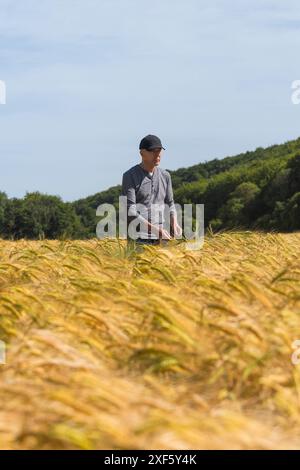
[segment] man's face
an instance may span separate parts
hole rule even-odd
[[[161,156],[163,149],[161,148],[155,148],[155,149],[148,151],[150,150],[143,149],[141,152],[142,157],[144,162],[149,165],[153,165],[158,166],[160,162]]]

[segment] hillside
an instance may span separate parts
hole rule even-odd
[[[235,228],[257,228],[271,230],[292,231],[300,228],[300,138],[286,143],[265,148],[258,148],[254,151],[220,159],[216,159],[186,168],[181,168],[175,171],[168,170],[171,174],[175,201],[181,205],[189,203],[205,203],[205,217],[206,227],[210,224],[213,229]],[[91,232],[95,224],[95,211],[99,204],[107,202],[117,205],[121,189],[119,185],[84,199],[73,202],[76,213],[80,216],[83,223]]]

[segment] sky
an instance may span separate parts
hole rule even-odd
[[[6,104],[0,104],[0,191],[5,191],[9,197],[23,197],[27,192],[38,191],[61,196],[64,201],[74,201],[121,183],[123,172],[141,161],[138,148],[140,140],[147,134],[159,135],[165,148],[160,166],[171,170],[291,140],[300,136],[300,105],[291,104],[292,82],[300,79],[299,53],[300,47],[300,4],[297,0],[17,0],[0,0],[0,79],[6,83]]]

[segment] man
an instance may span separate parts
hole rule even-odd
[[[136,242],[140,244],[160,244],[162,239],[167,240],[171,239],[170,233],[164,228],[163,224],[165,220],[163,213],[165,203],[169,206],[170,216],[170,232],[175,236],[180,236],[182,232],[181,227],[177,224],[176,210],[174,202],[171,176],[168,171],[159,168],[163,147],[159,138],[154,135],[148,135],[141,140],[139,147],[142,159],[141,163],[135,165],[123,174],[122,185],[122,195],[127,197],[127,206],[128,222],[135,220],[140,223],[140,231]],[[136,206],[136,204],[144,204],[141,212]]]

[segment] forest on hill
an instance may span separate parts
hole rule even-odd
[[[300,229],[300,137],[298,139],[266,148],[259,147],[255,150],[219,159],[215,159],[185,168],[180,168],[174,171],[168,170],[171,174],[175,200],[176,204],[204,204],[205,216],[205,227],[209,227],[214,231],[237,228],[242,229],[291,232]],[[92,238],[96,236],[96,226],[99,219],[96,215],[96,208],[103,203],[112,203],[118,209],[118,199],[121,194],[121,184],[87,197],[71,202],[64,202],[60,197],[36,192],[28,193],[22,198],[8,198],[4,192],[0,192],[0,237],[6,239],[44,239],[70,238],[75,239]]]

